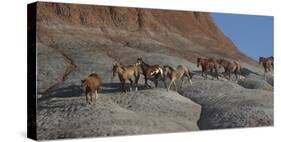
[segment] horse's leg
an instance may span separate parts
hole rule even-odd
[[[182,75],[181,80],[180,88],[182,88],[182,86],[184,82],[184,77]]]
[[[96,101],[98,98],[99,97],[98,90],[95,90],[95,101],[94,99],[95,102],[93,103],[96,103]]]
[[[202,68],[202,77],[206,79],[206,77],[204,76],[205,70],[206,72],[205,68]]]
[[[192,85],[192,81],[191,78],[192,78],[190,74],[188,73],[184,73],[183,77],[182,75],[182,79],[183,81],[184,77],[187,77],[190,84]]]
[[[234,72],[236,79],[236,83],[238,79],[237,71]]]
[[[206,69],[202,69],[202,77],[206,79],[207,79]],[[204,75],[205,73],[205,77]]]
[[[147,88],[148,87],[147,82],[147,77],[145,75],[145,87]]]
[[[205,75],[205,79],[209,78],[208,77],[208,69],[206,67],[204,70]]]
[[[129,79],[130,83],[130,88],[129,86],[130,91],[132,91],[133,85],[133,80],[131,79]]]
[[[231,71],[228,72],[228,77],[231,82]]]
[[[212,76],[212,80],[214,80],[214,76],[213,69],[212,67],[210,70],[210,75]]]
[[[166,80],[165,77],[162,77],[162,80],[164,84],[164,87],[167,88]]]
[[[219,80],[218,70],[216,69],[215,68],[215,72],[217,80]]]
[[[147,83],[148,79],[145,75],[145,86],[146,88],[150,88],[151,87],[148,83],[148,81]]]
[[[155,84],[155,88],[159,87],[158,86],[158,79],[156,77],[154,84]]]
[[[264,72],[267,73],[267,67],[268,66],[264,65]]]
[[[99,88],[98,87],[95,91],[96,98],[94,99],[98,99],[99,97],[98,92]]]
[[[169,91],[172,84],[174,80],[171,80],[171,81],[167,89],[167,91]]]
[[[88,96],[88,92],[85,93],[86,99],[86,105],[89,101]]]
[[[204,70],[204,76],[203,74],[204,79],[207,79],[206,72]]]
[[[92,104],[93,100],[93,92],[91,90],[90,97],[90,104]]]
[[[155,89],[156,88],[158,87],[158,80],[159,74],[157,74],[154,78]]]
[[[173,84],[175,88],[175,90],[177,93],[177,89],[175,81],[173,81]]]
[[[189,76],[188,74],[188,79],[191,86],[192,84],[191,76]]]
[[[125,87],[125,81],[120,82],[122,83],[122,92],[126,92]]]
[[[138,74],[135,78],[135,84],[136,86],[135,91],[138,91],[138,82],[140,75]]]
[[[238,79],[241,79],[241,72],[239,67],[238,74]]]

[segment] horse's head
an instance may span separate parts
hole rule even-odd
[[[163,76],[166,77],[170,71],[168,66],[164,65],[166,66],[163,66]]]
[[[141,58],[137,58],[136,66],[137,64],[137,66],[142,64],[143,63],[143,59]]]
[[[81,81],[80,88],[81,89],[85,91],[84,88],[85,90],[86,81],[87,81],[89,77],[88,76],[84,76],[80,81]]]
[[[163,73],[164,77],[165,77],[170,74],[172,74],[173,69],[174,71],[173,67],[166,65],[164,66],[163,67]]]
[[[275,59],[273,58],[275,57],[271,56],[268,58],[273,61]]]
[[[216,62],[217,63],[219,68],[223,67],[222,66],[223,59],[220,59],[216,60]]]
[[[219,66],[220,69],[221,67],[221,65],[223,61],[223,59],[217,59],[216,62]]]
[[[259,64],[261,64],[264,60],[265,58],[264,57],[260,57],[259,60]]]
[[[119,68],[120,68],[118,64],[113,64],[112,73],[112,79],[115,77],[118,72]]]

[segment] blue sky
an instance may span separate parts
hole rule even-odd
[[[223,31],[225,35],[229,37],[240,50],[241,51],[246,54],[250,57],[254,59],[258,59],[261,55],[265,57],[273,55],[273,17],[271,16],[262,16],[248,15],[230,14],[214,13],[209,14],[212,16],[219,28]]]

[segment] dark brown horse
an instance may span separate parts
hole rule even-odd
[[[241,74],[241,67],[239,62],[235,61],[231,62],[227,60],[223,59],[219,59],[218,61],[217,59],[217,62],[219,65],[220,68],[222,66],[224,69],[224,75],[228,75],[228,76],[229,81],[231,77],[231,73],[234,73],[237,81],[240,78]]]
[[[158,65],[150,65],[144,62],[142,58],[138,58],[136,64],[137,66],[138,64],[141,68],[142,74],[144,75],[145,81],[145,86],[148,87],[152,87],[146,82],[149,80],[153,80],[153,81],[155,85],[156,88],[158,85],[158,78],[160,77],[164,83],[164,84],[166,88],[165,80],[164,82],[163,69]]]
[[[139,70],[138,69],[137,65],[133,65],[125,66],[117,64],[115,64],[113,65],[112,74],[113,72],[112,76],[112,80],[116,75],[117,73],[119,78],[119,79],[122,84],[122,88],[123,92],[127,91],[125,89],[125,83],[128,79],[130,82],[130,90],[132,90],[133,84],[133,79],[135,79],[135,84],[136,86],[135,90],[137,91],[137,87],[140,74]]]
[[[197,66],[198,68],[201,64],[202,72],[202,74],[201,74],[204,78],[204,72],[205,74],[205,79],[207,79],[207,74],[208,70],[212,75],[212,78],[214,78],[214,76],[219,80],[218,75],[218,66],[215,60],[211,58],[206,59],[198,58],[197,59]],[[215,74],[215,76],[213,73],[214,70]]]
[[[271,71],[271,67],[273,70],[274,66],[274,60],[273,56],[267,58],[263,57],[260,57],[259,60],[259,64],[262,64],[264,68],[265,73],[268,73],[266,72]]]

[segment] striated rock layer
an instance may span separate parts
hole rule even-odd
[[[255,71],[257,66],[256,62],[241,53],[238,49],[218,28],[211,17],[206,13],[182,11],[132,8],[86,5],[38,2],[37,5],[37,47],[39,51],[43,50],[42,54],[38,54],[38,75],[39,85],[38,92],[44,94],[50,88],[61,82],[75,83],[90,72],[96,72],[101,74],[105,81],[109,81],[112,63],[119,62],[126,64],[134,63],[138,57],[142,57],[151,63],[163,64],[176,63],[184,63],[188,61],[195,64],[197,57],[203,57],[226,58],[240,61],[242,65],[250,65]],[[51,65],[45,65],[48,61]],[[50,55],[47,58],[45,54]],[[49,71],[49,74],[43,71]],[[60,56],[55,54],[61,54],[61,58]],[[174,64],[169,65],[176,66]]]

